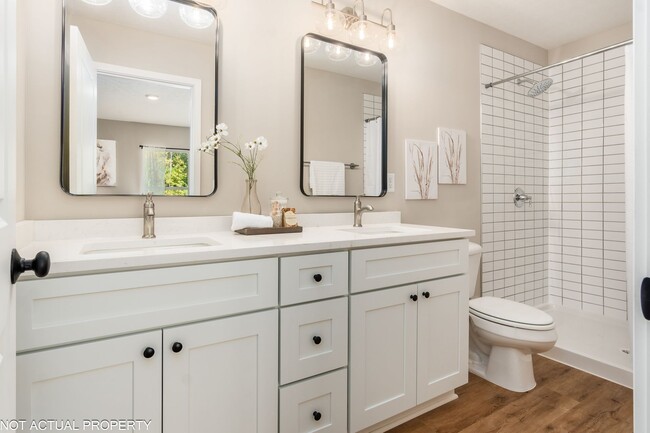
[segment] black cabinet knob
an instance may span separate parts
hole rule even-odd
[[[410,294],[410,299],[415,302],[416,301],[418,300],[418,296],[416,294],[412,294],[411,296]]]
[[[312,414],[315,421],[320,421],[321,417],[322,419],[322,414],[318,411],[314,411],[313,414]]]
[[[318,283],[322,281],[322,275],[320,274],[315,274],[313,277],[314,281]]]
[[[322,340],[320,336],[314,336],[313,338],[314,344],[318,345],[320,344]]]
[[[143,354],[144,358],[148,359],[152,358],[155,354],[155,350],[153,348],[149,347],[148,347],[144,350]]]
[[[15,284],[22,273],[26,271],[33,271],[36,276],[40,278],[47,276],[50,269],[50,257],[48,253],[43,251],[37,253],[33,260],[29,260],[22,258],[16,249],[13,249],[11,254],[10,273],[11,283]]]
[[[173,343],[171,348],[174,353],[178,353],[182,351],[183,347],[183,346],[180,342],[176,342],[174,343]]]
[[[428,299],[430,297],[430,293],[427,291],[426,291],[422,293],[423,296]]]

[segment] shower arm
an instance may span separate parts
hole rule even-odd
[[[608,47],[599,49],[585,54],[562,61],[557,63],[526,72],[504,79],[486,84],[484,85],[486,89],[490,88],[503,83],[518,79],[520,79],[532,74],[542,72],[554,67],[559,66],[575,61],[594,55],[606,52],[607,51],[628,45],[633,43],[633,40],[629,40],[612,45]]]

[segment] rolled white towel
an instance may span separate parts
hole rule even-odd
[[[237,212],[233,212],[232,219],[232,223],[231,230],[234,231],[239,230],[245,228],[268,228],[273,227],[273,219],[269,216],[260,215],[245,213]]]

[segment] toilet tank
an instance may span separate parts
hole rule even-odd
[[[469,242],[469,263],[468,276],[469,288],[468,292],[471,299],[476,295],[475,290],[481,261],[481,257],[482,247],[475,243]]]

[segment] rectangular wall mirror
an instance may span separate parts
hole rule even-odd
[[[387,100],[386,57],[382,54],[370,51],[314,34],[307,34],[302,41],[301,182],[301,191],[308,196],[361,196],[376,197],[385,195],[387,184]]]
[[[63,190],[74,195],[141,195],[151,191],[156,195],[179,196],[206,196],[216,191],[216,161],[214,156],[197,151],[216,123],[218,21],[216,11],[209,7],[187,0],[63,0],[63,56],[61,183]]]

